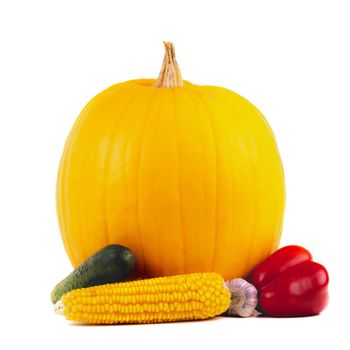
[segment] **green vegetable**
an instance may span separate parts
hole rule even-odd
[[[62,295],[74,289],[83,288],[104,284],[119,282],[123,281],[132,274],[135,263],[135,259],[133,253],[126,247],[119,245],[110,245],[98,251],[79,266],[69,275],[55,286],[51,294],[51,300],[54,304],[60,299]]]

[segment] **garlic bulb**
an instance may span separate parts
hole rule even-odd
[[[236,316],[247,317],[256,315],[255,309],[258,303],[257,292],[256,288],[245,280],[241,278],[237,278],[225,282],[226,287],[230,290],[231,294],[231,303],[229,308],[225,314],[232,316]]]

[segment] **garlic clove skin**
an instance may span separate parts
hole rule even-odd
[[[245,280],[241,278],[237,278],[225,282],[226,287],[230,290],[231,294],[231,303],[229,309],[225,313],[226,315],[233,316],[248,317],[256,315],[255,310],[258,303],[257,289],[251,284]]]

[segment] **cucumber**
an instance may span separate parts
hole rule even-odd
[[[54,304],[59,301],[62,295],[74,289],[83,288],[109,283],[122,282],[132,274],[135,263],[135,259],[133,253],[126,247],[119,245],[112,244],[98,251],[79,266],[69,275],[55,286],[51,294],[51,300]]]

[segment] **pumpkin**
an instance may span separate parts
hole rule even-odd
[[[218,272],[226,279],[244,276],[278,247],[282,228],[285,199],[284,175],[281,161],[272,130],[261,112],[248,101],[232,91],[220,87],[195,85],[182,80],[172,44],[165,42],[166,54],[158,80],[147,79],[133,80],[111,86],[93,98],[81,112],[67,139],[60,164],[57,183],[57,209],[60,228],[65,248],[72,263],[76,267],[98,250],[112,243],[128,246],[136,255],[136,277],[153,277],[195,272]]]

